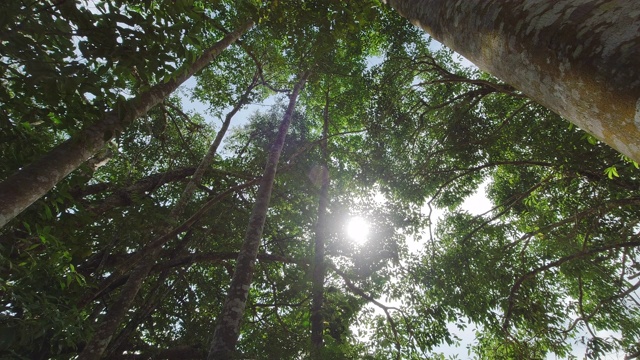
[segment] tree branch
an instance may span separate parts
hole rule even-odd
[[[634,247],[640,246],[640,240],[611,244],[578,252],[564,257],[528,272],[520,277],[514,284],[511,289],[508,299],[508,306],[502,326],[504,331],[508,333],[508,329],[515,304],[518,291],[525,281],[534,277],[538,274],[551,269],[562,265],[567,262],[588,257],[595,254],[615,249]]]
[[[395,307],[387,306],[381,303],[374,298],[363,290],[356,286],[348,277],[345,273],[339,270],[334,266],[329,264],[328,267],[341,277],[350,291],[359,296],[378,307],[384,312],[392,330],[394,337],[394,341],[397,352],[396,357],[399,360],[401,355],[401,346],[399,338],[396,324],[391,315],[389,311],[393,310],[402,312],[402,310]]]

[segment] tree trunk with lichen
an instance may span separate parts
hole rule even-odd
[[[152,108],[162,101],[194,74],[201,70],[254,25],[249,21],[230,33],[206,51],[189,67],[165,83],[161,83],[156,85],[132,99],[121,104],[115,109],[105,114],[99,122],[89,126],[50,151],[39,159],[15,173],[0,184],[0,228],[10,221],[37,200],[43,196],[65,177],[98,152],[109,141],[134,121],[145,114]]]
[[[275,177],[279,161],[298,96],[305,83],[309,73],[305,72],[300,78],[289,97],[289,104],[279,128],[276,138],[271,146],[264,171],[256,197],[242,247],[238,256],[232,279],[213,337],[207,360],[223,360],[232,359],[235,347],[239,336],[240,324],[243,317],[254,272],[256,259],[260,245],[267,212],[269,205]]]
[[[415,24],[425,30],[437,40],[464,56],[480,68],[501,79],[635,161],[640,162],[640,7],[636,1],[619,0],[388,0],[389,4]]]

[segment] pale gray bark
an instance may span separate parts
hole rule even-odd
[[[640,162],[640,7],[636,1],[622,0],[388,0],[389,4],[414,23],[424,29],[437,40],[464,56],[480,68],[503,80],[540,103],[634,160]]]
[[[65,177],[98,152],[109,141],[117,134],[121,132],[131,123],[148,112],[154,106],[161,102],[184,82],[207,65],[225,49],[253,26],[253,22],[247,22],[215,44],[196,60],[192,65],[176,74],[174,78],[165,83],[161,83],[123,103],[116,109],[104,114],[100,121],[87,127],[71,138],[53,149],[39,159],[16,172],[0,184],[0,228],[49,191]]]
[[[242,247],[238,256],[232,280],[213,337],[208,356],[208,360],[222,360],[231,359],[239,336],[240,325],[244,312],[254,272],[256,260],[261,241],[262,235],[281,152],[284,146],[286,137],[298,96],[306,81],[308,73],[304,73],[300,78],[289,97],[289,104],[279,128],[276,138],[271,146],[264,171],[256,197]]]

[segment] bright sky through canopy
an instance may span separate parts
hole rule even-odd
[[[352,217],[349,221],[347,225],[347,233],[348,237],[358,244],[364,243],[367,239],[369,233],[370,227],[369,223],[363,218],[359,216],[355,216],[357,217]]]

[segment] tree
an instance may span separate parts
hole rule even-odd
[[[569,357],[576,341],[582,337],[590,357],[597,358],[616,348],[634,355],[637,340],[634,290],[637,285],[632,264],[636,262],[636,234],[624,225],[637,223],[637,200],[633,194],[638,178],[637,166],[595,139],[563,124],[561,119],[489,75],[462,68],[445,59],[451,56],[444,52],[430,54],[411,49],[397,54],[380,68],[378,81],[388,87],[377,102],[375,130],[370,131],[370,158],[380,158],[380,165],[369,168],[393,191],[404,197],[426,197],[428,205],[450,210],[427,234],[424,252],[408,261],[401,280],[386,291],[408,294],[403,300],[405,323],[413,327],[411,334],[420,347],[428,348],[434,339],[452,341],[446,322],[456,323],[463,329],[470,323],[478,328],[474,351],[479,358],[541,358],[550,353]],[[488,183],[488,194],[495,207],[481,214],[471,214],[459,206],[483,182]],[[602,336],[614,328],[623,335]],[[391,130],[398,134],[397,139],[386,136]],[[385,139],[385,148],[374,147]],[[416,326],[413,319],[419,317],[421,326]],[[528,131],[533,127],[538,130],[534,135]]]
[[[215,330],[209,354],[207,359],[229,359],[240,334],[240,323],[242,319],[252,281],[256,261],[268,210],[275,177],[281,153],[285,143],[286,135],[292,119],[298,96],[310,73],[304,72],[292,90],[289,105],[278,130],[277,136],[270,148],[265,168],[248,225],[244,241],[239,253],[232,279],[224,305]]]
[[[129,308],[159,256],[162,247],[181,231],[168,227],[159,230],[160,235],[148,243],[139,253],[144,254],[144,259],[130,260],[135,264],[117,300],[108,311],[96,333],[80,354],[79,359],[90,359],[102,356],[122,319],[125,311]],[[191,199],[196,187],[195,183],[200,183],[207,168],[211,166],[212,161],[233,117],[246,102],[249,95],[256,85],[256,76],[241,96],[240,100],[227,115],[220,130],[187,184],[170,214],[171,223],[178,223],[179,218],[185,210],[187,204]],[[197,220],[199,216],[193,216],[176,228],[181,230],[187,229]],[[203,210],[216,204],[221,199],[220,195],[209,201],[197,213],[202,214]],[[187,247],[189,237],[185,235],[177,247],[178,254]]]
[[[77,134],[48,152],[48,153],[31,164],[22,168],[6,179],[0,185],[0,202],[2,209],[0,213],[0,226],[4,225],[51,189],[61,180],[104,147],[106,143],[119,133],[131,123],[162,101],[194,74],[202,69],[212,61],[219,54],[253,26],[253,21],[247,21],[206,51],[192,63],[188,63],[169,77],[163,83],[157,84],[133,98],[125,101],[120,101],[115,108],[105,112],[97,122],[88,126]],[[61,7],[74,6],[70,3],[63,2]]]
[[[430,33],[433,37],[468,59],[482,69],[501,79],[635,161],[640,161],[640,86],[636,80],[640,75],[640,68],[636,60],[640,55],[640,39],[637,35],[638,23],[635,3],[624,1],[606,4],[598,0],[560,1],[533,0],[517,1],[471,1],[459,2],[454,6],[448,1],[429,1],[390,0],[389,4],[410,20]]]
[[[328,140],[330,115],[329,111],[330,103],[330,89],[327,89],[325,103],[323,111],[323,120],[322,141],[320,145],[322,154],[322,161],[315,176],[319,180],[320,188],[315,235],[313,270],[312,293],[312,299],[310,319],[311,325],[311,350],[312,358],[320,359],[322,355],[321,350],[323,346],[324,318],[322,311],[324,296],[325,266],[325,245],[327,238],[327,220],[326,222],[330,182]]]
[[[376,1],[134,1],[112,0],[97,2],[2,2],[0,41],[0,139],[0,175],[5,178],[93,124],[111,110],[176,74],[247,18],[256,19],[256,26],[195,75],[194,83],[150,109],[0,231],[0,358],[206,358],[216,326],[233,317],[222,351],[245,358],[443,359],[433,348],[457,343],[455,326],[478,329],[469,357],[496,359],[569,357],[581,340],[587,357],[597,358],[614,350],[634,357],[640,337],[635,293],[638,286],[638,165],[538,105],[517,89],[486,73],[459,65],[449,50],[436,51],[424,32]],[[314,69],[296,100],[285,142],[280,127],[288,106],[281,102],[300,79],[300,69]],[[344,228],[354,214],[369,220],[370,230],[366,243],[351,242]],[[460,205],[483,186],[494,205],[484,215]],[[280,100],[234,127],[239,109],[249,103],[261,104],[270,94]],[[267,164],[274,142],[282,146],[276,174]],[[188,95],[205,104],[202,114],[186,108]],[[322,167],[331,170],[329,182],[322,173]]]

